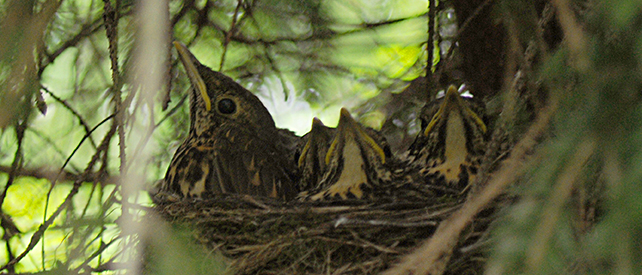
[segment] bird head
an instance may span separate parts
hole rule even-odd
[[[316,186],[319,180],[326,170],[325,157],[330,144],[335,134],[336,129],[325,126],[316,116],[313,120],[312,126],[310,132],[303,136],[301,145],[298,149],[295,155],[295,160],[302,176],[300,184],[300,189],[305,190]]]
[[[354,198],[360,199],[369,196],[375,188],[379,187],[384,182],[389,182],[391,177],[390,171],[386,165],[392,157],[391,151],[384,138],[374,131],[370,131],[355,121],[346,109],[342,107],[336,133],[327,151],[324,161],[326,170],[319,184],[320,191],[311,196],[312,200],[339,198],[343,199]]]
[[[257,97],[249,91],[228,77],[207,67],[199,62],[182,42],[173,42],[180,60],[184,67],[192,86],[192,90],[190,98],[190,115],[192,124],[190,128],[198,136],[205,134],[211,134],[220,124],[227,123],[236,124],[244,128],[260,133],[266,131],[277,131],[274,122],[268,111]]]
[[[485,148],[485,138],[487,130],[483,115],[483,106],[469,98],[465,98],[460,95],[455,87],[451,85],[443,98],[431,102],[422,108],[420,116],[422,128],[414,143],[411,145],[409,154],[412,162],[421,167],[423,171],[430,180],[436,183],[443,182],[448,186],[453,186],[467,185],[477,172],[479,160]]]

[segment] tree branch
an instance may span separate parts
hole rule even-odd
[[[32,177],[40,179],[46,179],[53,182],[56,178],[60,181],[76,181],[81,179],[82,175],[67,171],[62,171],[62,172],[46,168],[47,167],[40,167],[38,168],[32,168],[28,169],[24,168],[19,171],[15,173],[16,177]],[[120,177],[107,175],[103,173],[97,173],[91,172],[87,173],[84,179],[89,182],[99,182],[103,184],[116,184]],[[11,166],[4,166],[0,165],[0,173],[11,173]]]

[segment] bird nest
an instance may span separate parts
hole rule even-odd
[[[394,265],[399,259],[432,235],[441,221],[460,208],[463,199],[451,197],[418,202],[394,201],[323,203],[315,202],[295,202],[284,204],[270,199],[227,194],[205,201],[181,201],[158,204],[156,208],[159,213],[173,223],[188,225],[193,230],[198,241],[232,259],[229,267],[237,274],[368,274],[380,272]],[[479,244],[490,220],[489,215],[482,214],[461,236],[447,269],[448,274],[473,274],[480,272],[483,259]]]

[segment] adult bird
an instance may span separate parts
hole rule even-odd
[[[430,102],[423,107],[420,114],[421,130],[408,151],[408,160],[411,166],[419,172],[419,177],[427,184],[435,186],[440,193],[460,193],[467,189],[468,185],[473,182],[479,171],[481,159],[484,153],[487,128],[484,118],[484,108],[480,103],[461,96],[455,87],[451,85],[447,90],[444,97]]]
[[[229,193],[269,197],[288,200],[294,197],[298,192],[295,184],[298,176],[297,168],[290,159],[298,138],[288,131],[276,128],[272,117],[258,98],[246,89],[228,77],[201,64],[181,42],[173,42],[180,60],[184,67],[192,86],[190,97],[190,124],[188,136],[175,153],[159,191],[185,198],[194,198],[207,199],[216,194]]]
[[[340,120],[330,144],[325,148],[310,150],[304,150],[299,158],[302,165],[302,170],[306,171],[306,165],[319,165],[321,173],[317,172],[320,177],[316,177],[318,184],[310,183],[311,189],[300,194],[300,199],[316,201],[357,199],[366,199],[378,197],[378,191],[384,191],[391,182],[392,178],[390,163],[392,156],[389,146],[383,137],[370,128],[365,128],[355,121],[346,109],[342,107],[340,115]],[[322,140],[326,139],[327,131],[314,131],[314,125],[309,139],[312,143],[307,147],[312,146],[313,140],[323,135]],[[315,143],[320,146],[324,143]]]

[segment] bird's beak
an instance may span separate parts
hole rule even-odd
[[[211,111],[211,101],[207,92],[205,83],[200,75],[196,66],[196,64],[200,64],[194,56],[188,49],[184,44],[178,41],[174,41],[173,43],[178,53],[179,58],[184,67],[187,74],[193,87],[198,94],[200,94],[203,99],[207,111]]]
[[[484,134],[487,130],[486,125],[480,117],[476,113],[466,106],[457,89],[454,85],[450,85],[447,91],[443,101],[439,109],[435,114],[423,132],[424,136],[428,136],[432,129],[440,119],[448,116],[449,112],[456,110],[460,110],[468,116],[472,118],[474,122],[481,130]]]
[[[298,167],[302,167],[307,154],[309,153],[310,148],[314,142],[318,142],[318,138],[321,134],[320,132],[324,129],[321,129],[325,127],[321,120],[314,116],[312,126],[310,132],[310,137],[309,139],[306,143],[302,151],[297,163],[298,163]]]

